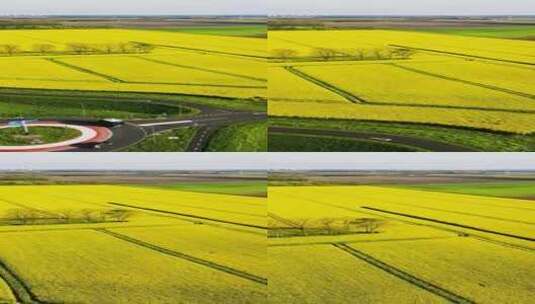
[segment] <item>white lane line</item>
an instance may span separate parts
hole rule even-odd
[[[184,121],[180,121],[162,122],[156,123],[140,124],[139,126],[143,127],[160,126],[171,125],[180,124],[184,124],[193,123],[193,120],[182,120]]]

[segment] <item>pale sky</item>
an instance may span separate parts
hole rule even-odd
[[[346,15],[420,15],[424,14],[443,15],[468,15],[487,14],[524,15],[535,14],[535,0],[395,0],[16,0],[10,1],[4,0],[5,4],[0,6],[0,15],[27,14],[36,14],[40,15],[57,14],[151,14],[178,15],[215,14],[235,14],[244,15],[248,14],[319,15],[337,14]]]
[[[512,14],[519,15],[531,15],[535,14],[535,0],[269,0],[269,14],[274,15],[328,15],[332,14],[337,15],[449,15],[478,15],[482,14],[499,15],[507,15]]]
[[[229,153],[12,153],[5,153],[0,155],[0,170],[265,170],[267,155],[263,153],[249,153],[245,154]]]
[[[39,15],[62,14],[110,14],[114,15],[125,14],[180,15],[212,14],[221,15],[229,15],[266,14],[268,0],[11,0],[13,1],[3,0],[7,2],[0,6],[0,15],[38,14]]]
[[[525,170],[535,170],[535,153],[418,153],[411,152],[407,153],[269,153],[270,162],[268,167],[272,170],[285,170],[290,169],[299,170],[322,169],[355,170]]]
[[[23,153],[9,154],[0,154],[0,170],[48,170],[52,169],[61,170],[85,170],[98,169],[121,170],[127,169],[138,170],[228,170],[245,169],[264,170],[268,169],[275,170],[285,169],[304,170],[324,169],[355,170],[516,170],[525,169],[535,170],[535,153],[152,153]]]

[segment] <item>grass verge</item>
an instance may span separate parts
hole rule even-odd
[[[251,123],[235,124],[221,129],[216,132],[211,139],[205,151],[214,152],[263,152],[267,151],[267,123],[263,122]]]
[[[266,181],[241,181],[239,182],[217,182],[195,183],[185,183],[150,186],[149,187],[172,190],[206,193],[210,193],[235,195],[267,197],[267,185]]]
[[[476,183],[448,183],[408,185],[396,185],[392,187],[429,191],[473,195],[512,198],[535,198],[535,181],[528,181],[524,182],[514,181],[509,182],[498,182]]]
[[[0,145],[8,146],[27,145],[49,144],[50,143],[60,142],[76,138],[81,135],[81,132],[75,129],[58,127],[28,127],[29,133],[25,134],[23,128],[10,128],[0,129]]]
[[[197,128],[187,127],[185,128],[175,129],[151,135],[142,141],[125,149],[121,152],[182,152],[186,151],[191,140],[195,134]]]
[[[370,152],[411,152],[422,151],[417,148],[407,146],[388,143],[381,143],[372,141],[341,138],[325,136],[310,136],[298,134],[282,134],[274,133],[268,135],[269,141],[269,148],[270,152],[345,152],[349,151]]]
[[[484,152],[528,152],[535,151],[535,135],[523,135],[500,133],[494,133],[463,128],[445,127],[421,124],[401,123],[356,121],[350,120],[291,118],[278,118],[270,117],[270,125],[287,127],[327,129],[366,132],[384,134],[411,136],[449,143],[470,148]]]

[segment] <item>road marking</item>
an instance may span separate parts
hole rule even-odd
[[[138,126],[142,127],[161,126],[180,124],[184,124],[193,123],[193,120],[182,120],[184,121],[180,121],[162,122],[155,123],[141,124]]]

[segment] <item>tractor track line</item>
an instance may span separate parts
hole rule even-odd
[[[451,55],[464,57],[480,59],[496,61],[503,62],[518,64],[522,65],[535,66],[535,63],[530,63],[530,62],[510,60],[497,58],[466,54],[446,51],[437,50],[433,49],[421,48],[406,46],[394,44],[389,44],[389,46],[401,48],[411,49],[414,50],[425,51],[434,53]]]
[[[0,279],[3,279],[7,284],[11,292],[14,296],[17,302],[23,304],[53,304],[50,302],[46,302],[39,300],[35,294],[31,290],[23,280],[18,277],[16,273],[11,270],[3,261],[0,261]]]
[[[466,212],[456,211],[438,208],[430,207],[426,207],[413,204],[403,203],[394,202],[392,204],[411,207],[416,208],[437,211],[442,212],[462,215],[482,218],[495,220],[512,223],[531,225],[535,225],[535,223],[534,222],[522,221],[504,218],[478,214]]]
[[[367,103],[367,101],[350,93],[328,83],[324,81],[314,77],[299,70],[294,67],[287,66],[283,68],[293,74],[303,79],[321,87],[334,93],[342,97],[352,103]]]
[[[33,207],[28,206],[24,204],[12,201],[2,198],[0,201],[10,205],[16,206],[20,208],[34,211],[42,214],[51,215],[55,215],[55,214],[46,210],[41,209]]]
[[[420,237],[392,239],[365,240],[356,240],[334,241],[328,241],[330,240],[298,243],[286,243],[280,242],[268,244],[267,247],[295,247],[304,246],[323,245],[346,244],[374,243],[387,243],[409,241],[413,242],[415,241],[419,241],[440,240],[458,238],[458,236],[448,236],[444,237]],[[273,240],[280,239],[290,239],[287,237],[270,237],[269,239]],[[293,238],[303,238],[301,237],[290,237]]]
[[[363,206],[361,208],[374,211],[406,217],[426,221],[457,227],[467,229],[473,230],[481,232],[493,234],[522,240],[527,241],[535,241],[535,238],[526,237],[507,233],[495,231],[477,227],[456,223],[449,222],[435,219],[408,214],[391,211],[370,207]]]
[[[110,231],[106,229],[94,229],[97,231],[133,244],[143,247],[171,256],[175,257],[200,265],[204,266],[229,274],[249,280],[260,284],[267,285],[267,279],[262,277],[229,267],[179,252],[154,245],[150,243],[140,240],[118,233]]]
[[[138,206],[126,204],[121,203],[109,202],[109,204],[117,206],[125,207],[142,210],[150,211],[152,212],[168,214],[197,219],[202,220],[206,220],[226,224],[230,224],[240,226],[260,229],[267,230],[267,227],[251,224],[236,222],[207,217],[190,214],[181,213],[163,210]]]
[[[401,279],[409,283],[448,300],[453,303],[466,304],[475,304],[474,301],[452,292],[432,283],[419,278],[398,268],[381,261],[365,253],[345,244],[333,244],[333,246],[348,253],[353,256],[369,264]]]
[[[172,66],[181,68],[194,70],[212,73],[217,74],[239,78],[256,81],[267,82],[266,79],[249,76],[240,74],[222,71],[211,69],[192,66],[174,63],[156,59],[138,56],[134,56],[133,58],[164,65]]]
[[[80,67],[79,66],[67,63],[54,58],[44,58],[46,59],[43,59],[61,66],[87,74],[100,77],[109,81],[116,83],[125,83],[127,82],[123,80],[112,76],[101,73],[88,69]]]
[[[301,228],[300,225],[290,220],[279,216],[273,213],[268,212],[267,215],[271,218],[279,222],[287,225],[291,227],[297,228]]]
[[[439,230],[457,234],[466,234],[466,232],[452,228],[426,223],[420,223],[396,217],[388,216],[382,213],[381,212],[380,217],[411,225],[423,226],[428,227]],[[535,250],[533,248],[515,244],[513,244],[488,238],[483,236],[475,235],[470,234],[469,237],[483,241],[510,248],[512,248],[528,252],[534,252]],[[308,201],[315,204],[336,208],[352,212],[368,214],[374,216],[378,216],[377,213],[364,210],[358,210],[358,209],[340,206],[335,204],[327,203],[309,199]]]
[[[152,46],[176,49],[191,51],[206,53],[215,54],[225,55],[229,55],[251,59],[262,60],[266,60],[269,58],[262,56],[256,55],[252,55],[237,53],[220,51],[203,49],[194,48],[178,46],[174,45],[156,44],[151,44]]]
[[[158,82],[136,81],[123,81],[123,83],[128,84],[138,84],[161,85],[167,85],[186,86],[190,86],[213,87],[230,88],[249,89],[266,89],[267,87],[268,86],[242,85],[232,85],[218,84],[196,83],[186,83],[164,82]]]
[[[402,66],[398,64],[393,63],[385,64],[391,66],[407,71],[420,74],[426,76],[437,78],[445,80],[452,81],[479,87],[496,91],[513,95],[526,98],[533,99],[535,100],[535,95],[521,92],[505,88],[495,86],[461,79],[456,78],[434,73],[418,69],[412,67]]]

